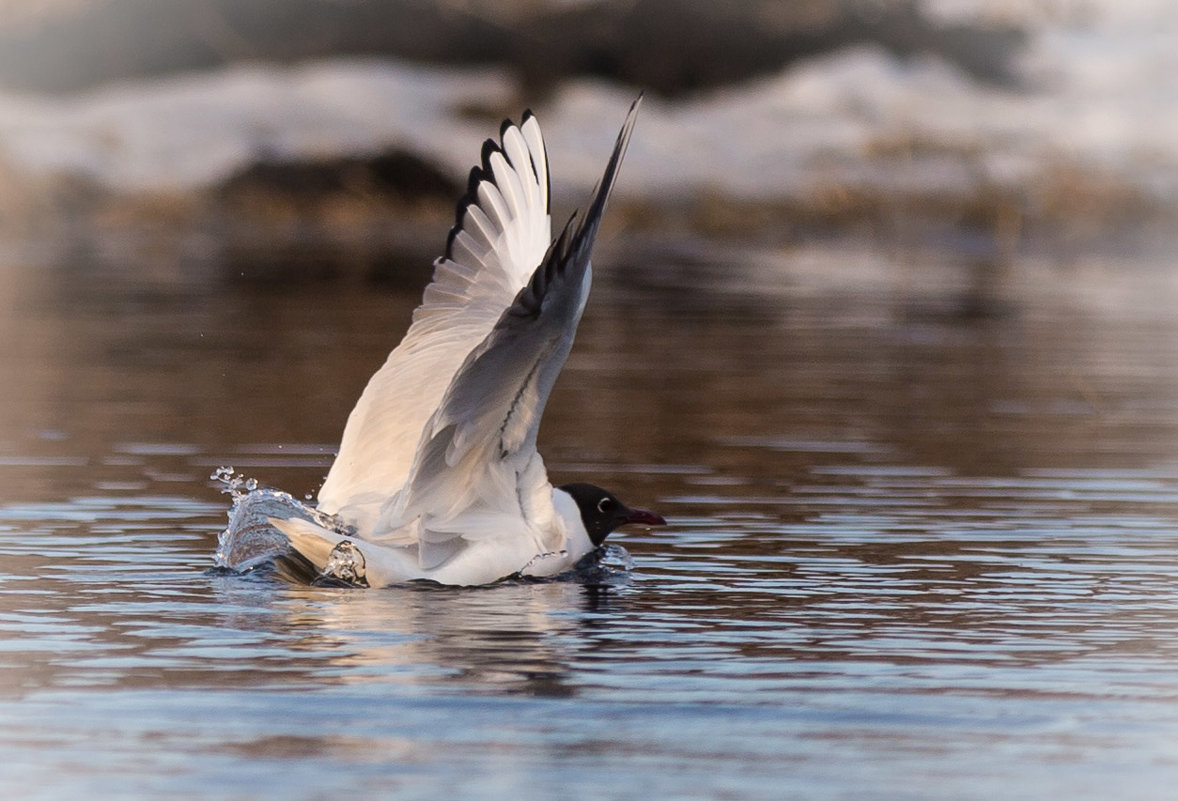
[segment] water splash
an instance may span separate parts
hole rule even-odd
[[[240,572],[247,572],[288,552],[289,544],[286,536],[273,525],[272,520],[302,519],[343,534],[352,534],[352,530],[335,516],[326,514],[280,490],[259,487],[257,480],[238,473],[231,467],[221,466],[211,474],[210,479],[220,484],[222,493],[230,495],[232,503],[228,511],[228,524],[218,537],[218,547],[214,557],[216,566]]]
[[[209,476],[210,480],[216,481],[222,485],[220,489],[221,493],[231,495],[234,501],[245,495],[258,489],[258,484],[257,480],[236,472],[232,466],[220,466]]]
[[[627,583],[631,580],[632,557],[626,548],[615,544],[605,544],[581,558],[565,576],[571,580],[588,585],[618,585]]]

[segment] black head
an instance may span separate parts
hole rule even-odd
[[[629,508],[619,501],[612,493],[593,485],[585,483],[572,483],[558,487],[573,497],[578,506],[583,523],[593,544],[599,547],[611,532],[624,525],[634,523],[649,525],[665,525],[666,521],[661,516],[645,510]]]

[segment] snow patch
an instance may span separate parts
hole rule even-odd
[[[853,48],[808,60],[781,74],[674,103],[647,97],[617,194],[655,199],[706,191],[748,199],[804,196],[818,186],[849,185],[883,191],[970,191],[982,186],[1027,187],[1062,164],[1090,171],[1158,200],[1178,197],[1178,64],[1178,5],[1150,0],[1110,4],[1055,4],[1063,13],[1006,11],[1034,32],[1021,67],[1025,85],[1007,89],[982,85],[935,57],[899,60],[874,47]],[[521,91],[509,74],[498,70],[416,66],[384,61],[339,60],[289,67],[247,65],[209,73],[124,84],[62,100],[0,95],[0,153],[13,167],[30,174],[81,174],[119,191],[192,190],[211,185],[258,158],[330,156],[402,146],[463,177],[475,160],[481,140],[495,133],[495,124],[469,110],[513,110]],[[558,195],[591,187],[636,90],[585,80],[567,83],[537,110],[545,129]],[[990,6],[961,0],[939,0],[940,14],[984,15]]]

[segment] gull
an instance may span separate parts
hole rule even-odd
[[[543,410],[570,349],[590,291],[590,253],[635,123],[641,96],[632,104],[600,181],[579,224],[575,213],[554,240],[551,233],[548,162],[538,119],[528,110],[519,125],[504,121],[498,141],[487,139],[457,211],[456,222],[406,335],[370,380],[348,419],[337,456],[318,494],[318,510],[342,526],[298,518],[270,519],[294,551],[321,574],[366,586],[383,586],[422,579],[450,585],[480,585],[515,576],[552,576],[569,570],[601,545],[612,531],[627,524],[662,525],[665,521],[653,512],[627,507],[612,493],[585,482],[553,487],[535,443]]]

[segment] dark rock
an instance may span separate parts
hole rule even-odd
[[[875,43],[902,57],[924,52],[939,55],[980,80],[1012,83],[1012,59],[1026,35],[1017,28],[941,24],[925,15],[915,0],[876,2],[868,0],[731,0],[722,4],[688,0],[635,0],[573,5],[523,0],[507,3],[436,4],[406,0],[93,0],[87,3],[55,4],[0,22],[0,86],[21,90],[74,91],[121,79],[210,68],[248,59],[285,63],[337,55],[385,56],[436,63],[505,65],[517,69],[532,93],[570,76],[595,75],[669,96],[729,84],[782,69],[797,60],[856,43]]]
[[[313,200],[336,194],[389,198],[409,202],[433,199],[452,200],[461,194],[462,187],[434,165],[411,153],[398,149],[392,149],[370,156],[346,156],[305,160],[297,159],[268,159],[252,163],[223,182],[217,191],[224,197],[235,197],[253,193],[274,194],[290,199]]]

